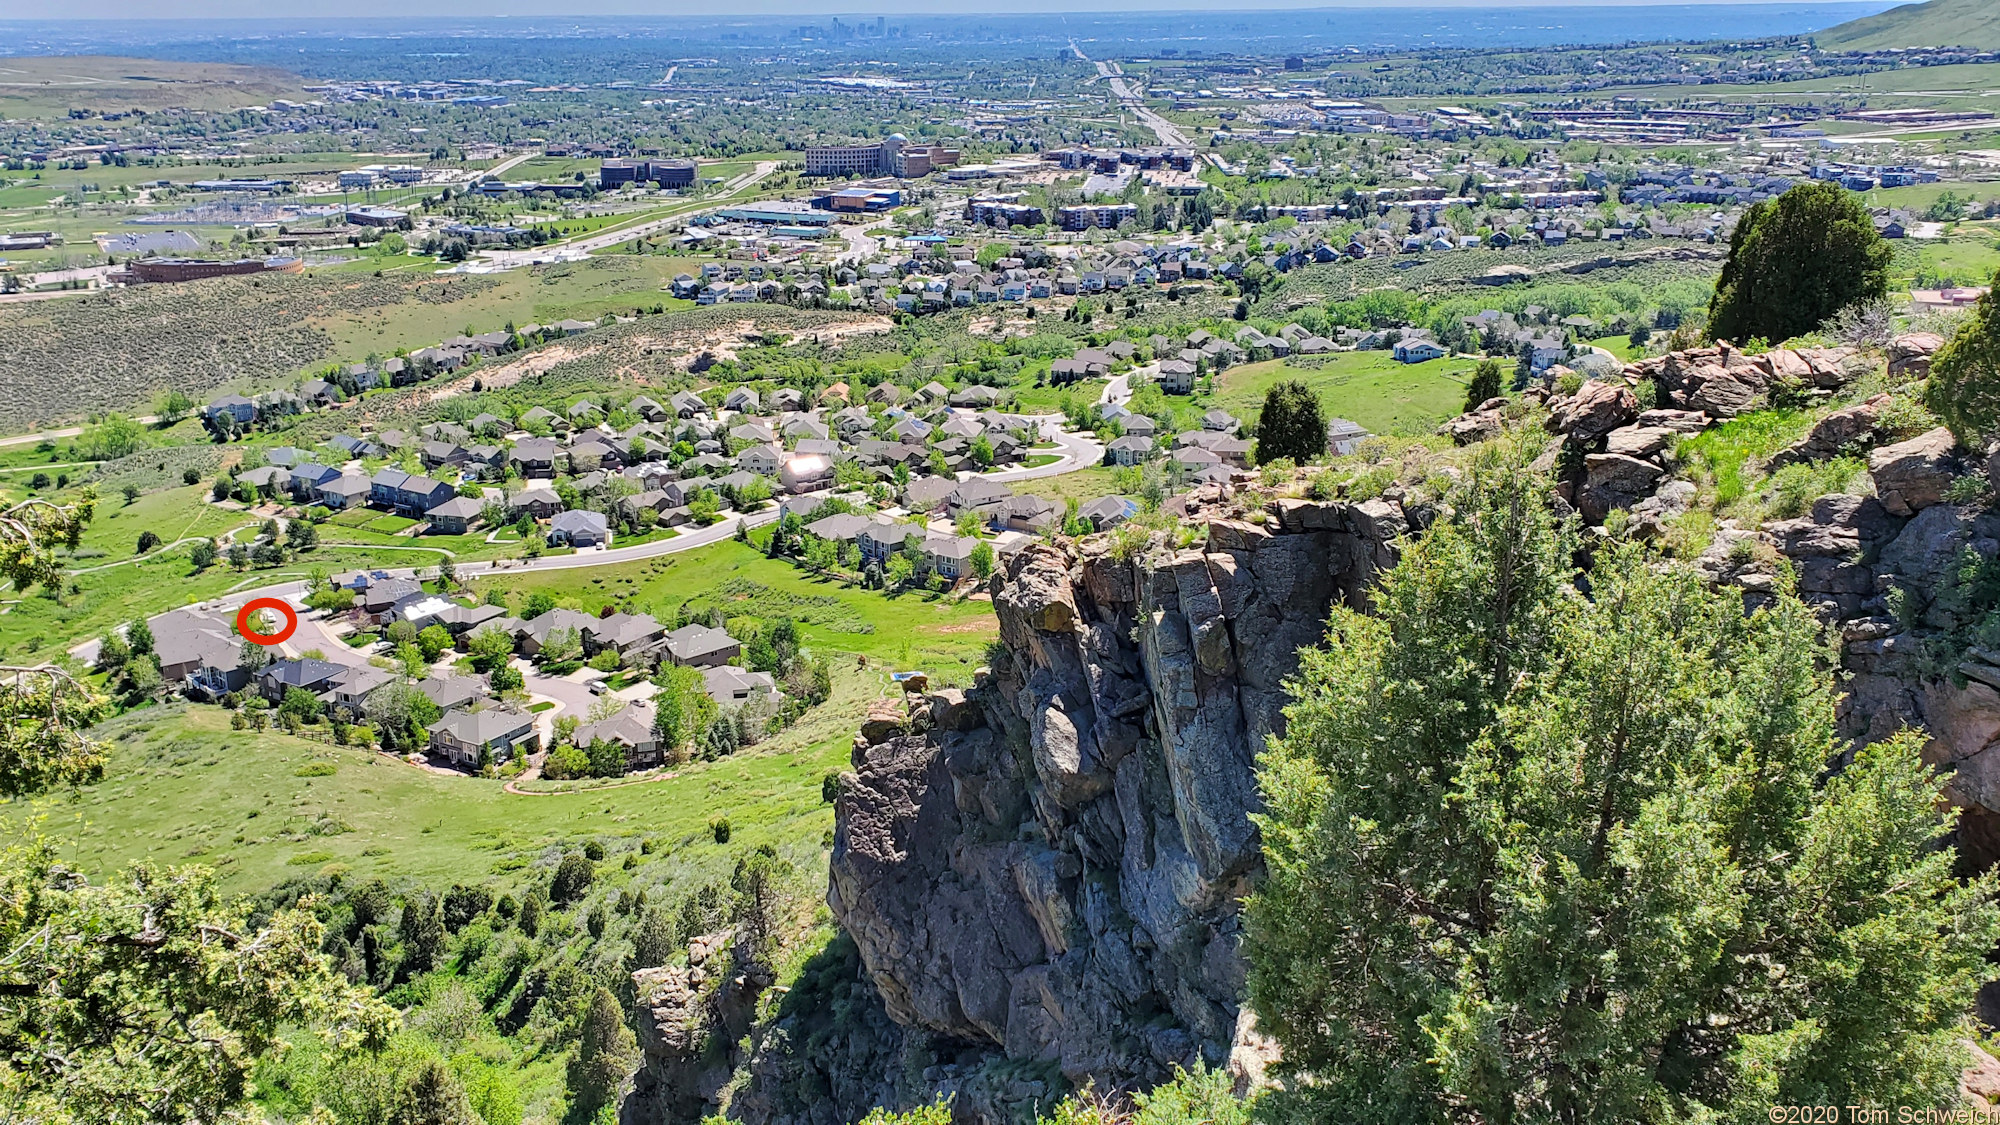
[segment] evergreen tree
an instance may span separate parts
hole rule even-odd
[[[394,1118],[397,1125],[481,1125],[481,1120],[475,1111],[464,1087],[456,1076],[437,1058],[427,1058],[407,1078],[397,1102]]]
[[[1256,450],[1258,463],[1268,463],[1285,457],[1302,464],[1324,455],[1327,444],[1326,420],[1319,398],[1304,382],[1288,381],[1275,385],[1268,391],[1256,429]]]
[[[566,1076],[572,1111],[577,1119],[587,1120],[616,1099],[620,1087],[635,1066],[636,1040],[624,1021],[622,1010],[612,992],[600,986],[591,998],[580,1029],[577,1054],[568,1067]]]
[[[1500,395],[1502,387],[1502,372],[1498,361],[1489,358],[1481,361],[1476,367],[1468,386],[1464,410],[1470,411],[1475,409],[1481,404]]]
[[[1737,594],[1709,590],[1695,573],[1627,546],[1599,550],[1586,592],[1571,562],[1579,538],[1547,509],[1548,480],[1522,467],[1530,451],[1503,446],[1481,455],[1441,521],[1381,581],[1372,617],[1337,608],[1327,647],[1306,651],[1287,727],[1260,761],[1267,881],[1247,907],[1251,1002],[1295,1078],[1273,1104],[1283,1118],[1354,1121],[1610,1122],[1760,1119],[1777,1104],[1950,1105],[1963,1056],[1956,1042],[2000,927],[1991,878],[1955,880],[1935,783],[1908,736],[1865,749],[1832,781],[1820,780],[1839,754],[1818,623],[1791,594],[1748,616]]]
[[[567,905],[582,897],[594,880],[594,867],[586,856],[579,852],[571,852],[562,859],[551,882],[549,894],[551,902],[558,906]]]
[[[1893,250],[1879,235],[1863,202],[1836,183],[1819,181],[1795,186],[1776,199],[1753,204],[1737,222],[1709,310],[1709,338],[1743,344],[1756,338],[1776,343],[1813,331],[1839,310],[1859,302],[1880,300],[1886,293]]]
[[[2000,301],[1991,290],[1977,300],[1973,313],[1934,356],[1925,390],[1925,403],[1943,420],[1961,442],[1974,449],[1983,449],[1992,438],[2000,435]]]
[[[402,974],[406,977],[428,971],[436,966],[444,953],[445,933],[438,899],[428,892],[419,890],[405,901],[399,925],[399,937],[403,946]]]
[[[678,950],[681,939],[673,920],[663,909],[647,911],[633,935],[633,950],[630,960],[632,969],[655,967],[667,964]]]

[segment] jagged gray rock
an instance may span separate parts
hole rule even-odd
[[[1408,520],[1395,504],[1276,501],[1265,524],[1211,518],[1201,547],[1173,551],[1158,543],[1139,559],[1113,557],[1108,539],[1086,540],[1075,557],[1039,544],[1014,557],[992,587],[1006,658],[965,696],[932,695],[930,729],[867,747],[840,789],[828,901],[896,1023],[1019,1059],[1053,1059],[1070,1078],[1150,1082],[1197,1058],[1221,1066],[1237,1043],[1243,983],[1238,905],[1261,864],[1255,826],[1254,753],[1283,725],[1284,683],[1298,668],[1298,648],[1318,642],[1333,603],[1363,605],[1375,571],[1391,562]]]

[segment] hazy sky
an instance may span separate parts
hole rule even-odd
[[[1496,3],[1485,0],[1371,0],[1367,3],[1331,4],[1323,0],[969,0],[906,0],[873,8],[850,0],[499,0],[257,0],[0,0],[0,18],[37,20],[222,18],[226,19],[363,18],[634,15],[655,16],[725,14],[887,15],[1031,12],[1199,10],[1267,10],[1283,8],[1397,7],[1596,7],[1659,3],[1663,0],[1518,0]],[[1664,0],[1670,3],[1743,3],[1757,0]],[[1792,0],[1783,7],[1813,6]]]

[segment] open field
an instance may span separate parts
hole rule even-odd
[[[675,778],[604,790],[548,795],[508,795],[499,781],[436,773],[374,752],[277,734],[233,732],[222,709],[172,704],[131,713],[99,730],[113,747],[105,781],[48,811],[50,829],[63,840],[65,859],[93,877],[108,876],[133,861],[202,862],[217,868],[233,891],[252,891],[338,863],[363,876],[411,876],[433,884],[476,882],[529,866],[549,846],[596,837],[611,841],[651,837],[673,852],[688,851],[726,873],[728,860],[746,846],[818,838],[832,823],[820,791],[823,774],[847,765],[847,739],[867,701],[881,689],[881,677],[842,669],[834,698],[783,734],[728,759],[683,767]],[[728,847],[714,845],[707,823],[715,815],[727,815],[734,833]],[[35,811],[25,802],[0,806],[0,816],[21,818]],[[300,776],[308,762],[334,765],[330,775]]]
[[[1438,422],[1457,413],[1463,407],[1465,381],[1476,361],[1461,359],[1436,360],[1420,364],[1399,364],[1387,351],[1336,353],[1320,367],[1296,367],[1284,360],[1273,360],[1231,368],[1217,378],[1217,391],[1203,402],[1204,407],[1221,407],[1249,424],[1258,412],[1269,388],[1280,381],[1300,380],[1319,393],[1328,415],[1348,418],[1376,434],[1428,433]]]
[[[190,63],[106,56],[0,58],[0,114],[10,118],[64,115],[71,107],[114,110],[179,108],[220,110],[267,103],[278,97],[306,98],[299,76],[271,68],[211,63]]]

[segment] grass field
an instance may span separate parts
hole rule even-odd
[[[213,63],[188,63],[106,56],[30,57],[0,59],[0,115],[11,118],[63,116],[70,108],[227,109],[267,103],[277,97],[307,98],[300,77],[278,69]]]
[[[232,890],[251,891],[337,863],[361,875],[412,876],[434,884],[478,881],[528,866],[546,847],[594,837],[616,840],[650,836],[675,851],[712,852],[719,868],[742,847],[817,838],[832,821],[819,789],[823,775],[847,764],[847,740],[868,700],[881,690],[878,677],[842,669],[834,698],[785,733],[732,758],[685,767],[672,779],[576,794],[507,794],[499,781],[436,773],[372,752],[284,736],[231,731],[222,709],[173,704],[132,713],[99,729],[113,747],[105,781],[46,811],[49,834],[62,841],[67,861],[99,878],[136,860],[216,866]],[[717,814],[729,817],[733,838],[727,849],[714,844],[707,825]],[[35,807],[21,801],[0,807],[0,817],[25,818]],[[323,761],[335,767],[331,775],[302,777],[303,767]]]
[[[1280,381],[1300,380],[1318,392],[1329,415],[1347,418],[1376,434],[1427,433],[1440,421],[1457,413],[1463,406],[1466,379],[1475,361],[1452,359],[1410,365],[1397,362],[1388,352],[1348,352],[1334,354],[1330,361],[1316,368],[1295,367],[1283,359],[1232,367],[1217,378],[1216,392],[1201,405],[1226,409],[1248,425],[1259,411],[1269,388]]]
[[[508,794],[497,781],[437,774],[372,753],[279,735],[232,732],[221,710],[176,704],[141,710],[103,727],[114,748],[106,780],[52,811],[49,830],[65,842],[70,860],[91,874],[105,874],[137,859],[215,864],[235,889],[254,889],[337,862],[364,874],[469,882],[525,866],[549,846],[590,837],[652,837],[674,849],[714,850],[717,865],[746,846],[817,838],[831,818],[819,795],[823,774],[846,766],[849,738],[870,699],[896,691],[887,676],[892,669],[923,668],[936,683],[967,683],[998,631],[989,604],[881,594],[815,579],[742,543],[726,542],[677,556],[586,570],[507,576],[508,593],[547,591],[590,612],[607,603],[668,613],[683,602],[741,617],[793,616],[810,650],[834,656],[835,695],[785,733],[727,760],[686,766],[675,779],[542,795]],[[714,847],[707,827],[716,814],[729,817],[734,834],[729,848]],[[30,816],[30,805],[0,806],[0,816]],[[325,777],[303,767],[321,761],[335,766]]]
[[[1046,497],[1059,503],[1071,499],[1076,499],[1080,505],[1101,497],[1121,494],[1115,482],[1113,468],[1098,466],[1056,476],[1032,479],[1015,482],[1010,486],[1017,492]]]
[[[984,662],[985,647],[997,637],[997,623],[986,601],[951,602],[913,593],[892,597],[809,575],[789,563],[768,558],[752,547],[729,540],[712,546],[643,561],[582,569],[508,574],[498,581],[508,593],[546,592],[573,600],[585,612],[596,613],[606,604],[667,618],[684,602],[695,608],[720,607],[727,616],[793,616],[808,647],[867,658],[871,665],[887,660],[899,669],[924,669],[939,683],[968,683],[973,669]]]

